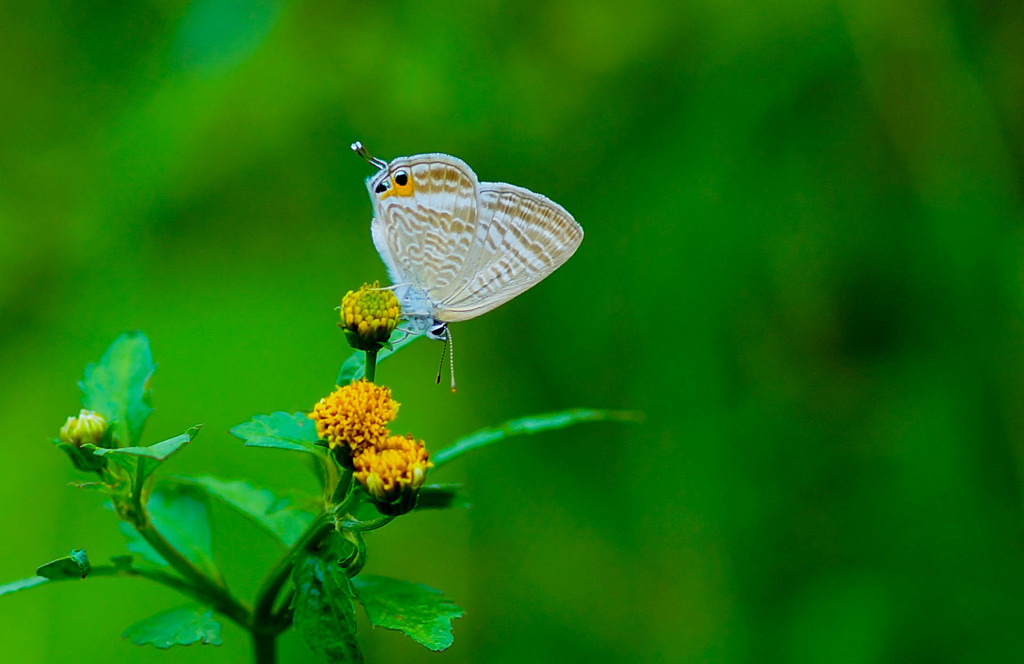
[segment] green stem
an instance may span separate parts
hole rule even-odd
[[[131,492],[132,516],[130,522],[141,537],[176,571],[193,587],[195,592],[187,593],[194,596],[198,593],[216,610],[243,627],[248,628],[251,617],[250,611],[233,596],[222,582],[210,578],[164,538],[162,534],[153,525],[143,500],[144,486],[143,460],[140,456]]]
[[[254,651],[254,664],[276,664],[276,634],[268,633],[261,633],[253,631],[252,636]]]
[[[317,516],[300,537],[284,555],[267,576],[257,592],[250,628],[255,638],[257,634],[269,632],[272,636],[282,630],[273,624],[273,608],[278,595],[299,556],[304,552],[315,547],[332,531],[333,524],[328,512],[323,512]]]
[[[335,468],[335,472],[340,471],[334,479],[334,489],[332,493],[328,498],[328,505],[341,505],[343,508],[347,506],[351,500],[353,493],[353,471],[342,468],[337,464],[330,464]]]
[[[373,383],[375,379],[375,372],[378,350],[374,350],[370,351],[365,351],[365,379]]]
[[[226,616],[244,628],[249,628],[251,619],[250,611],[233,596],[224,585],[211,579],[168,542],[155,528],[149,520],[147,514],[143,523],[135,525],[136,531],[174,569],[189,582],[204,596],[214,609]]]
[[[143,578],[166,586],[202,602],[208,602],[207,598],[193,586],[174,575],[157,570],[134,568],[121,568],[110,565],[93,566],[90,572],[90,577],[118,576]]]

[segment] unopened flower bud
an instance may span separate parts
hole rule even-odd
[[[342,300],[340,309],[341,321],[340,325],[346,332],[346,337],[353,348],[364,351],[376,351],[385,346],[397,324],[400,311],[398,300],[392,291],[381,289],[377,281],[371,285],[365,284],[356,291],[349,291]]]
[[[108,427],[108,423],[104,417],[93,411],[82,409],[77,417],[69,417],[60,430],[58,439],[53,442],[68,455],[73,463],[79,470],[87,472],[100,471],[106,466],[106,458],[96,455],[89,449],[81,449],[85,445],[102,446]]]
[[[77,447],[87,444],[98,445],[102,439],[108,427],[108,423],[104,417],[93,411],[82,409],[77,417],[69,417],[60,430],[59,437],[61,442]]]

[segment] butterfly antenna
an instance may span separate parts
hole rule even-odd
[[[445,334],[444,343],[437,373],[435,381],[436,384],[440,384],[441,376],[443,368],[445,356],[448,346],[449,334]]]
[[[450,330],[446,326],[445,331],[444,344],[435,381],[436,385],[440,383],[444,363],[445,355],[450,346],[450,357],[451,387],[452,392],[456,393],[456,385],[454,373],[454,346]]]
[[[446,337],[448,345],[450,345],[450,363],[451,385],[452,394],[456,392],[456,385],[454,369],[454,346],[451,335],[450,328],[446,328]]]
[[[351,145],[351,149],[369,163],[380,170],[386,168],[387,162],[372,156],[363,146],[358,140]]]

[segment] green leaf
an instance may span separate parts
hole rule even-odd
[[[96,567],[90,566],[83,550],[73,550],[70,556],[53,561],[42,566],[38,570],[40,575],[11,582],[0,586],[0,595],[6,594],[56,581],[75,580],[81,580],[87,573],[94,577],[99,576],[112,576],[131,570],[132,557],[127,555],[111,557],[112,565],[108,566],[101,565]]]
[[[84,407],[103,415],[113,427],[115,439],[121,447],[138,444],[146,421],[151,413],[149,381],[156,367],[153,361],[148,340],[140,331],[122,333],[109,347],[99,362],[87,365],[83,379],[79,382]]]
[[[302,558],[292,571],[295,592],[292,603],[294,611],[293,622],[307,643],[314,651],[326,657],[329,663],[355,663],[363,661],[356,639],[356,623],[352,587],[349,578],[333,558],[326,561],[314,556]]]
[[[276,497],[270,490],[257,488],[244,481],[227,481],[211,476],[179,477],[175,480],[197,487],[247,517],[255,523],[280,539],[286,547],[291,547],[315,517],[312,513],[302,510],[287,499]]]
[[[39,567],[36,571],[36,575],[52,580],[59,580],[76,578],[83,579],[89,574],[91,567],[88,558],[84,549],[76,549],[71,551],[70,555],[47,563]]]
[[[416,510],[433,509],[464,508],[469,508],[471,504],[468,498],[462,491],[462,486],[457,484],[434,484],[421,486],[417,501]]]
[[[463,610],[442,596],[441,592],[423,585],[381,576],[361,575],[353,579],[357,597],[365,608],[371,623],[377,626],[401,631],[414,640],[432,650],[440,651],[452,645],[451,620],[463,616]]]
[[[479,448],[510,437],[559,429],[585,422],[606,421],[627,421],[636,422],[642,420],[642,414],[630,411],[615,411],[578,408],[562,411],[514,419],[495,427],[481,429],[458,440],[450,446],[431,456],[435,469],[471,450]]]
[[[134,624],[126,629],[121,638],[128,638],[138,645],[152,644],[158,648],[165,649],[175,645],[188,645],[198,642],[204,644],[221,645],[221,624],[212,618],[212,610],[203,606],[195,605],[188,605],[159,613]]]
[[[202,425],[192,427],[184,433],[175,437],[150,446],[142,447],[128,447],[113,449],[101,448],[89,445],[83,447],[92,450],[94,454],[105,457],[109,460],[116,463],[126,470],[133,481],[139,484],[151,475],[154,470],[171,456],[194,439]]]
[[[325,454],[324,449],[316,444],[319,440],[314,421],[305,414],[300,412],[290,414],[279,410],[271,415],[257,415],[249,421],[238,425],[230,430],[233,435],[244,440],[246,446],[267,447],[300,451],[316,454]]]
[[[211,542],[211,531],[205,494],[197,488],[181,484],[160,485],[151,493],[147,506],[152,524],[168,542],[194,564],[214,579],[222,579],[221,573],[214,560]],[[166,561],[138,533],[128,522],[121,522],[120,527],[127,540],[127,549],[144,560],[159,566],[167,566]]]
[[[0,596],[36,586],[50,582],[51,580],[41,576],[34,576],[0,585]]]
[[[337,380],[336,385],[343,386],[361,378],[365,375],[365,353],[361,351],[354,351],[341,366]],[[392,335],[404,334],[400,340],[390,344],[390,348],[385,348],[379,351],[376,361],[378,365],[385,359],[389,357],[415,340],[423,336],[422,334],[415,334],[400,325]]]

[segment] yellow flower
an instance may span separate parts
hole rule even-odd
[[[433,466],[422,441],[415,440],[410,436],[393,435],[387,438],[382,444],[364,449],[353,457],[356,478],[374,501],[381,513],[391,515],[404,514],[414,507],[418,491],[424,482],[427,470]]]
[[[330,448],[347,447],[353,456],[368,447],[382,445],[388,436],[387,425],[396,417],[399,403],[392,399],[390,389],[367,381],[358,381],[349,385],[340,387],[317,403],[309,417],[315,421],[319,437],[328,442]]]
[[[381,289],[376,280],[372,285],[364,284],[358,291],[349,291],[342,300],[340,309],[341,313],[341,326],[346,332],[347,339],[352,347],[364,351],[377,351],[386,344],[397,324],[400,308],[397,298],[392,291]]]
[[[77,417],[69,417],[60,430],[59,437],[61,442],[77,447],[87,444],[98,445],[102,439],[108,427],[106,419],[101,415],[93,411],[82,409]]]

